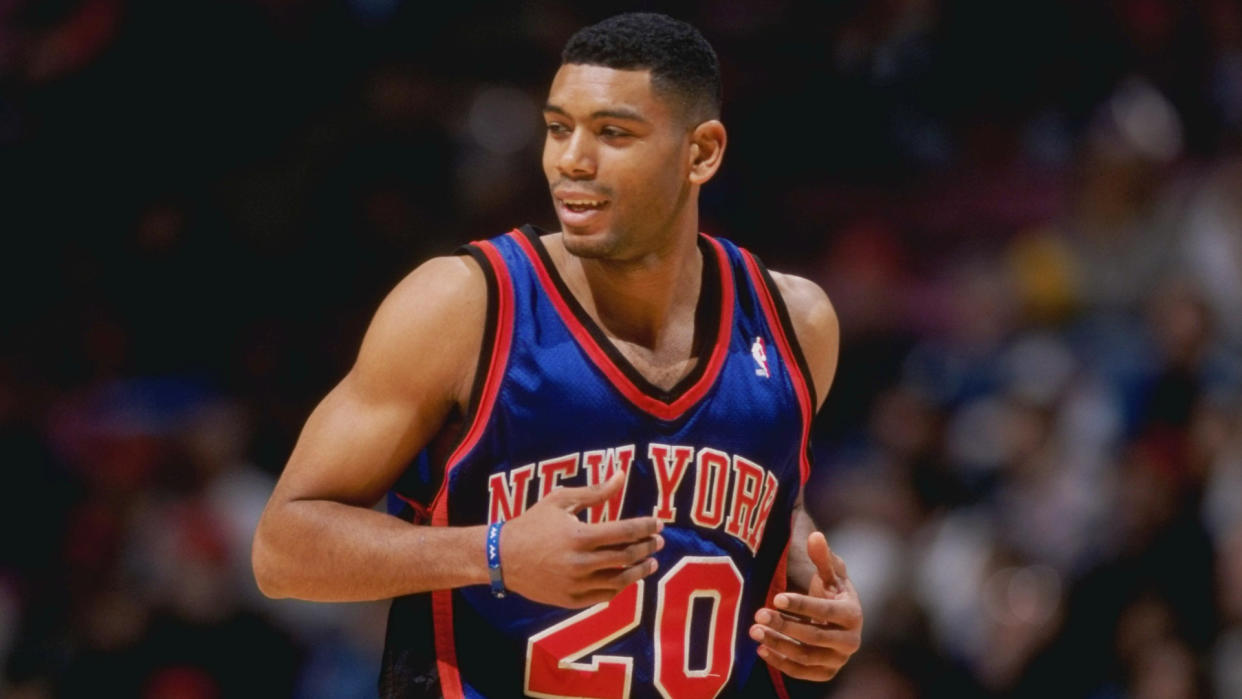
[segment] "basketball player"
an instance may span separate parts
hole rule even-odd
[[[547,129],[543,164],[562,231],[548,235],[529,226],[466,247],[460,255],[427,261],[399,283],[378,309],[352,369],[311,414],[259,524],[252,556],[258,584],[267,595],[328,601],[394,599],[379,687],[385,696],[667,697],[786,696],[783,676],[822,681],[832,678],[859,645],[862,611],[846,570],[801,508],[802,487],[810,470],[810,422],[832,380],[838,351],[837,319],[823,291],[804,279],[768,272],[753,255],[698,230],[698,192],[720,167],[726,146],[717,56],[695,28],[661,15],[629,13],[583,29],[568,42],[543,110]],[[387,491],[402,505],[394,517],[372,508]]]

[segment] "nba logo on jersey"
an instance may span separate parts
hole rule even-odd
[[[762,377],[767,378],[771,376],[768,368],[765,347],[762,337],[757,336],[754,341],[751,348],[751,353],[756,365],[755,374]]]

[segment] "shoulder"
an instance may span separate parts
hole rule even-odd
[[[804,277],[773,271],[769,271],[779,291],[800,337],[804,328],[813,339],[822,340],[837,340],[839,325],[835,310],[828,296],[818,284]]]
[[[798,342],[812,375],[817,398],[821,404],[831,385],[838,361],[840,335],[838,318],[830,299],[820,286],[811,280],[794,275],[771,271],[770,273],[786,307]]]
[[[374,339],[398,346],[421,340],[419,335],[433,330],[442,333],[441,339],[451,341],[467,324],[462,322],[477,315],[480,320],[485,316],[487,303],[487,285],[483,271],[478,262],[466,254],[433,258],[420,265],[399,282],[384,299],[377,310],[367,333],[367,339]]]
[[[378,307],[367,330],[351,374],[355,380],[370,384],[375,390],[443,393],[448,401],[467,394],[484,332],[489,303],[486,277],[478,262],[467,254],[433,258],[420,265],[394,286]]]
[[[478,262],[468,254],[432,258],[424,262],[404,277],[387,295],[376,314],[376,319],[402,324],[425,321],[440,315],[468,309],[487,302],[487,288],[484,273]]]

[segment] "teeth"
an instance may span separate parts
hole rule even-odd
[[[597,207],[602,206],[603,202],[599,202],[586,200],[563,200],[566,205],[578,207]]]

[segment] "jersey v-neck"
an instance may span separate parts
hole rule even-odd
[[[720,244],[708,236],[700,234],[698,244],[703,256],[703,275],[695,315],[695,346],[711,344],[697,353],[699,359],[689,373],[670,389],[665,390],[649,381],[612,342],[573,294],[557,269],[540,237],[542,230],[526,224],[512,234],[526,254],[560,317],[585,353],[622,394],[639,408],[661,419],[670,420],[678,418],[705,395],[715,381],[724,363],[731,335],[734,294],[731,266]]]

